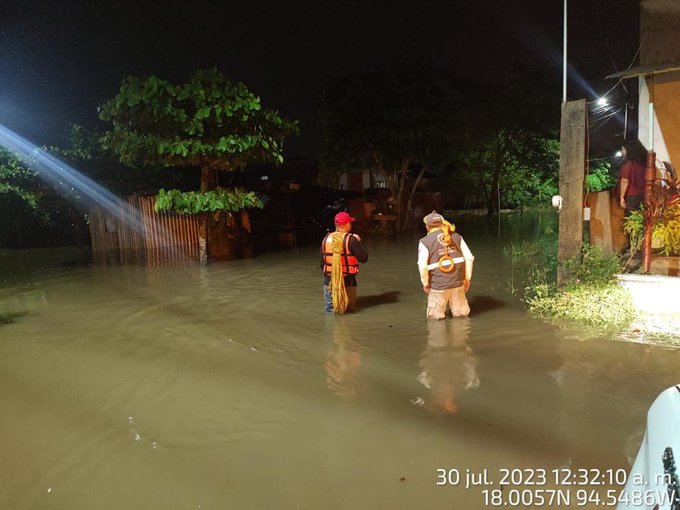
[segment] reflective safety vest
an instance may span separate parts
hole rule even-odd
[[[462,286],[465,278],[465,261],[460,246],[462,238],[458,233],[451,233],[453,243],[450,246],[445,244],[442,238],[443,234],[441,230],[434,230],[419,241],[429,250],[428,268],[430,271],[430,287],[435,290],[445,290]],[[451,257],[454,266],[453,270],[443,271],[442,268],[446,269],[447,264],[441,262],[443,256]],[[450,261],[448,265],[450,268]]]
[[[349,244],[351,234],[343,233],[343,251],[341,255],[343,276],[351,275],[355,275],[359,273],[359,263],[356,257],[350,253]],[[331,232],[326,235],[322,241],[321,248],[324,263],[323,270],[323,274],[330,276],[332,272],[333,251],[332,244],[333,236],[336,232]]]

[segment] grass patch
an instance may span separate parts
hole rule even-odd
[[[525,284],[523,297],[530,310],[540,316],[554,318],[587,326],[622,329],[630,325],[636,315],[630,293],[617,283],[613,276],[622,271],[622,259],[617,255],[604,253],[598,246],[584,246],[582,255],[568,260],[561,266],[566,276],[564,284],[557,286],[557,234],[549,228],[539,240],[529,243],[511,244],[504,252],[513,264],[511,282],[513,289],[515,282],[515,271],[519,272]]]
[[[630,293],[617,283],[613,282],[609,284],[596,285],[592,284],[574,285],[560,289],[556,289],[544,294],[537,294],[527,297],[526,301],[532,311],[542,316],[565,319],[589,326],[595,326],[624,328],[628,326],[636,316]]]

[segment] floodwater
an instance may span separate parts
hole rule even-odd
[[[678,382],[679,352],[648,345],[629,343],[575,328],[565,329],[529,315],[518,298],[509,292],[510,265],[500,253],[507,241],[538,235],[555,217],[551,214],[504,217],[500,235],[489,232],[482,218],[456,222],[477,259],[470,297],[472,317],[428,324],[416,267],[416,238],[369,240],[370,258],[359,277],[359,312],[344,316],[325,315],[322,311],[322,284],[315,247],[262,255],[253,259],[215,263],[203,268],[83,267],[59,263],[64,253],[2,254],[0,311],[15,313],[13,322],[0,327],[0,510],[380,509],[492,509],[491,496],[506,469],[523,469],[538,481],[543,469],[548,481],[531,486],[527,477],[504,489],[504,497],[526,498],[515,507],[577,508],[577,489],[604,491],[612,487],[568,485],[551,477],[553,469],[598,469],[605,475],[629,468],[644,433],[646,411],[659,391]],[[572,502],[539,503],[537,490],[558,489]],[[464,487],[468,472],[479,481],[485,471],[489,485]],[[438,469],[450,475],[443,486]]]

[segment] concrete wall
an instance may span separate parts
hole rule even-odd
[[[659,161],[670,161],[676,168],[680,168],[680,72],[670,72],[639,80],[638,139],[649,149],[654,149]],[[641,43],[640,66],[680,62],[680,3],[676,0],[641,0],[640,39]],[[654,102],[653,139],[653,147],[650,127],[649,106],[649,91],[652,86],[653,79]]]

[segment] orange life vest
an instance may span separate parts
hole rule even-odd
[[[359,273],[359,263],[356,257],[350,253],[349,247],[349,243],[351,235],[346,233],[343,239],[343,252],[341,256],[343,276],[351,275],[355,275]],[[332,238],[335,232],[331,232],[326,235],[322,241],[321,248],[324,263],[323,270],[323,274],[330,276],[332,272],[333,251],[332,246]]]

